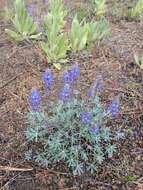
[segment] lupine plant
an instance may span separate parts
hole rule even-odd
[[[87,97],[83,98],[81,93],[75,94],[74,92],[76,88],[76,84],[80,75],[80,69],[76,63],[69,71],[65,71],[62,78],[63,82],[63,86],[59,92],[58,98],[55,102],[42,102],[42,96],[38,89],[33,88],[29,96],[29,102],[31,110],[28,114],[28,118],[29,126],[26,132],[26,136],[31,146],[35,143],[38,145],[36,149],[30,149],[26,154],[27,159],[33,159],[40,164],[47,167],[53,167],[59,164],[65,164],[72,171],[74,175],[80,175],[88,171],[92,173],[96,172],[98,167],[107,157],[111,157],[116,150],[116,142],[121,136],[118,131],[113,130],[112,127],[107,127],[106,122],[110,117],[114,119],[118,116],[120,107],[119,102],[119,98],[115,98],[111,104],[106,108],[102,104],[98,95],[103,91],[103,80],[101,75],[99,75],[93,85],[92,84],[87,93]],[[56,82],[53,75],[52,71],[48,69],[43,75],[43,81],[46,88],[50,91]]]
[[[38,31],[38,27],[36,23],[34,23],[32,17],[29,15],[24,3],[22,0],[14,0],[14,17],[11,18],[14,27],[14,31],[12,30],[7,29],[5,30],[6,32],[14,41],[19,42],[23,41],[24,40],[34,39],[38,39],[38,37],[42,34],[37,32]]]

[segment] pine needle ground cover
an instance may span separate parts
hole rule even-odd
[[[32,35],[38,35],[36,39],[29,38],[31,34],[23,38],[20,43],[11,39],[4,29],[8,29],[16,32],[15,27],[9,18],[14,18],[13,13],[5,8],[12,8],[12,1],[1,1],[0,4],[0,154],[0,188],[3,189],[31,190],[40,189],[62,190],[67,189],[77,189],[88,190],[97,189],[124,189],[139,190],[143,189],[142,173],[143,147],[143,114],[143,104],[142,100],[143,88],[142,51],[143,37],[143,28],[142,13],[138,16],[132,17],[129,15],[130,10],[136,10],[137,1],[107,1],[101,14],[97,15],[95,11],[101,7],[92,8],[95,3],[94,1],[63,1],[67,12],[58,12],[62,15],[60,20],[56,20],[60,25],[57,36],[61,36],[64,33],[68,34],[68,43],[70,44],[70,33],[75,13],[82,28],[84,23],[97,22],[104,20],[109,22],[110,33],[94,43],[85,43],[84,48],[79,51],[73,51],[73,46],[69,46],[66,52],[66,62],[57,61],[62,66],[58,70],[47,58],[40,45],[43,42],[47,44],[48,40],[48,33],[45,33],[44,23],[48,8],[49,1],[30,1],[26,0],[25,5],[31,22],[37,27]],[[84,33],[87,39],[87,32]]]

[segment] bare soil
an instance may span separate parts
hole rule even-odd
[[[72,189],[91,190],[143,190],[143,97],[143,71],[134,62],[133,57],[135,53],[143,54],[143,22],[138,20],[133,20],[129,21],[124,18],[119,18],[109,14],[107,16],[111,24],[111,35],[93,48],[91,52],[83,51],[77,55],[71,57],[69,64],[65,68],[70,66],[72,62],[77,61],[80,66],[82,74],[81,80],[85,79],[90,85],[98,73],[102,74],[104,78],[106,89],[102,98],[105,104],[109,103],[115,95],[121,94],[121,111],[118,119],[111,124],[114,129],[119,127],[127,132],[126,138],[118,146],[118,150],[114,157],[107,160],[94,177],[87,175],[76,177],[69,173],[63,174],[67,172],[65,167],[62,165],[64,172],[57,168],[51,169],[42,168],[33,163],[25,161],[24,156],[24,152],[28,149],[26,140],[24,135],[27,125],[25,118],[25,113],[29,110],[28,101],[28,95],[31,88],[35,86],[42,90],[43,86],[41,78],[42,73],[47,67],[51,67],[54,71],[57,78],[63,71],[58,71],[48,64],[37,44],[25,44],[17,45],[11,41],[4,32],[5,28],[11,28],[11,24],[1,16],[0,19],[0,190],[68,190]],[[38,10],[45,11],[45,1],[40,0],[38,1],[34,0],[27,3],[35,2]],[[2,12],[6,1],[0,1],[0,8]],[[73,6],[77,8],[79,1],[74,1]],[[33,171],[27,171],[27,168],[31,168]],[[69,7],[69,0],[65,2]],[[23,171],[19,171],[18,168],[23,168]],[[40,14],[38,12],[34,14]]]

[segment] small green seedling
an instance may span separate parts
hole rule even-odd
[[[89,45],[97,41],[98,40],[100,40],[106,36],[108,36],[110,33],[110,27],[109,22],[105,19],[101,19],[101,20],[96,22],[92,21],[89,23],[88,24],[88,43]]]
[[[143,70],[143,55],[139,58],[140,57],[136,54],[135,53],[134,58],[135,62],[140,68],[141,69]]]
[[[72,24],[71,29],[68,33],[62,29],[65,27],[66,22],[66,18],[67,12],[64,8],[63,1],[61,0],[57,0],[55,1],[51,0],[50,3],[50,9],[46,17],[45,18],[44,26],[45,30],[46,42],[41,42],[41,47],[45,54],[46,54],[48,62],[53,64],[57,69],[61,69],[61,64],[67,61],[66,57],[68,49],[75,52],[80,51],[88,47],[92,44],[98,40],[100,40],[105,36],[106,36],[109,31],[109,23],[104,19],[100,19],[100,21],[94,22],[96,21],[86,22],[84,17],[81,22],[80,20],[79,22],[78,15],[75,15],[72,21]]]
[[[48,62],[52,63],[59,71],[61,68],[61,63],[63,63],[67,61],[66,59],[66,55],[67,51],[69,48],[68,42],[68,38],[66,33],[62,33],[61,29],[65,26],[66,22],[65,18],[67,14],[67,10],[64,7],[63,0],[50,0],[50,5],[49,3],[50,9],[45,19],[44,25],[46,37],[47,37],[47,41],[41,43],[41,47],[44,52],[46,55]]]
[[[90,15],[90,11],[91,13],[90,7],[88,8],[87,9],[87,5],[83,3],[81,3],[79,10],[77,12],[77,17],[79,21],[85,20],[84,19],[89,17]]]
[[[132,175],[128,175],[124,177],[125,182],[132,182],[137,180],[137,176]]]
[[[94,0],[93,5],[94,3],[94,12],[97,16],[101,17],[104,16],[104,15],[106,11],[106,0]]]
[[[50,0],[50,9],[52,14],[55,19],[57,19],[57,21],[59,24],[60,29],[64,27],[66,23],[66,17],[68,12],[64,5],[63,0]]]
[[[71,30],[69,35],[70,37],[70,41],[71,49],[74,51],[79,51],[85,48],[85,47],[87,43],[88,35],[88,31],[87,22],[86,24],[83,20],[83,22],[79,22],[77,18],[77,15],[76,15],[73,20],[72,23]]]
[[[136,17],[141,16],[139,15],[143,14],[143,0],[138,0],[137,4],[136,4],[134,8],[133,6],[133,8],[129,10],[128,15],[133,18]]]
[[[74,51],[79,51],[83,49],[87,46],[89,46],[91,45],[98,40],[102,40],[101,39],[109,34],[110,29],[108,21],[104,19],[99,20],[101,21],[96,21],[86,22],[84,21],[80,23],[79,22],[77,18],[77,16],[75,16],[72,23],[71,31],[70,35],[71,49]]]
[[[16,42],[20,42],[25,40],[34,39],[38,39],[38,37],[42,34],[37,32],[38,27],[36,23],[33,22],[33,20],[28,13],[25,7],[25,5],[23,1],[21,0],[15,0],[14,3],[14,17],[11,19],[14,27],[14,31],[9,29],[5,29],[6,33]]]
[[[13,14],[13,10],[7,7],[5,7],[4,10],[1,15],[3,16],[1,17],[4,17],[6,21],[10,21],[11,19],[11,17],[12,19],[14,15]]]
[[[47,42],[41,42],[41,47],[45,54],[46,54],[48,61],[48,62],[52,63],[59,71],[61,68],[61,64],[66,62],[67,61],[66,58],[66,53],[69,48],[67,35],[65,34],[53,35],[53,33],[51,32],[48,37],[49,37]]]
[[[64,29],[64,27],[66,23],[66,19],[65,19],[67,15],[67,11],[64,6],[63,1],[64,0],[50,0],[49,5],[49,11],[46,17],[45,18],[44,26],[47,36],[50,31],[51,33],[51,27],[53,24],[55,28],[57,32],[57,35],[63,27]]]

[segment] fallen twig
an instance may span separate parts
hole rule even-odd
[[[63,189],[63,188],[59,190],[75,190],[80,189],[77,187],[69,187],[71,188],[65,188]]]
[[[34,169],[32,168],[18,168],[6,166],[0,166],[0,170],[3,171],[20,171],[24,172],[31,171]]]
[[[5,190],[5,188],[13,182],[20,174],[18,174],[16,175],[7,182],[6,181],[5,185],[0,188],[0,190]]]
[[[6,86],[13,81],[19,76],[23,73],[21,73],[15,76],[9,80],[4,84],[0,86],[0,89],[4,88]]]
[[[47,168],[46,170],[41,170],[43,169],[36,170],[39,171],[45,172],[54,173],[58,175],[68,175],[68,173],[65,173],[57,171],[50,169]]]

